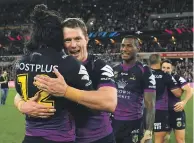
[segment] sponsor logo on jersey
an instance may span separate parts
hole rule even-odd
[[[114,77],[113,70],[109,65],[104,66],[101,70],[103,71],[102,74],[103,75],[109,77]]]
[[[58,65],[54,65],[42,64],[36,64],[22,63],[17,63],[16,66],[16,68],[22,70],[20,71],[33,72],[39,72],[46,73],[44,72],[48,73],[52,72],[54,69],[54,68],[58,69]]]
[[[126,81],[122,79],[123,80],[119,80],[117,83],[118,88],[120,89],[124,89],[128,83],[126,82],[128,81]]]
[[[155,76],[152,74],[149,78],[150,81],[149,81],[154,87],[156,85]]]
[[[88,80],[89,82],[89,77],[88,73],[86,69],[82,64],[80,67],[79,73],[77,74],[83,75],[81,79],[82,80]]]

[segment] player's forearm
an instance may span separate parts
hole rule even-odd
[[[66,89],[70,91],[67,91],[65,97],[73,101],[78,102],[78,103],[88,107],[92,109],[101,110],[110,112],[114,112],[115,109],[117,104],[117,91],[116,89],[112,87],[107,87],[110,88],[106,90],[100,89],[96,91],[87,91],[76,89],[71,87],[67,87],[70,89]],[[69,93],[67,95],[67,92],[71,92]],[[73,93],[75,94],[70,94]]]
[[[17,108],[17,105],[20,100],[23,100],[19,94],[17,93],[15,96],[14,100],[14,104]]]
[[[146,130],[148,130],[152,131],[153,129],[153,127],[155,119],[155,109],[152,107],[146,107]]]
[[[185,93],[185,97],[183,101],[186,103],[191,99],[192,95],[192,90],[190,86],[189,85],[185,85],[187,86],[183,87],[183,91],[184,90],[186,94]]]
[[[155,92],[152,93],[145,93],[145,100],[146,116],[146,130],[152,131],[153,129],[153,127],[155,119],[155,95],[156,97]]]
[[[14,104],[19,111],[22,112],[21,109],[21,105],[25,102],[19,94],[17,93],[15,96],[14,100]]]

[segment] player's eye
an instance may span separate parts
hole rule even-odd
[[[121,44],[122,49],[124,46],[125,48],[125,44]]]
[[[70,39],[64,39],[65,44],[66,43],[71,42],[72,39],[68,38]]]
[[[76,36],[75,41],[80,41],[81,39],[81,37],[77,37]]]

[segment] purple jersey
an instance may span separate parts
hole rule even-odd
[[[57,52],[53,49],[49,48],[42,48],[33,53],[23,57],[16,65],[16,79],[15,83],[17,92],[21,95],[24,100],[28,100],[35,95],[39,94],[40,96],[38,103],[43,104],[47,106],[54,106],[56,109],[55,115],[54,115],[47,119],[37,118],[26,116],[26,135],[31,136],[39,136],[44,138],[48,140],[57,141],[61,141],[66,142],[75,140],[75,125],[74,120],[70,120],[70,118],[67,105],[68,105],[69,101],[62,97],[56,97],[49,94],[39,89],[33,85],[34,77],[38,74],[42,74],[50,76],[55,77],[54,73],[52,73],[53,67],[57,68],[64,77],[68,85],[79,89],[83,89],[87,90],[90,86],[89,76],[84,66],[80,64],[77,60],[70,56],[67,56],[61,53]],[[84,75],[78,73],[81,70],[85,70]],[[82,78],[85,74],[88,78]]]
[[[181,101],[181,97],[176,97],[170,90],[169,93],[169,101],[168,102],[169,106],[169,110],[173,110],[174,108],[174,106],[176,103]],[[182,77],[178,75],[172,75],[177,82],[178,83],[178,87],[181,88],[185,85],[189,83]]]
[[[136,62],[135,64],[129,67],[127,67],[121,64],[115,67],[114,69],[115,79],[117,87],[118,95],[117,93],[118,98],[118,102],[116,110],[114,113],[114,116],[115,120],[135,120],[139,119],[143,116],[144,104],[144,92],[155,92],[155,79],[149,67],[139,62]]]
[[[163,72],[162,70],[158,69],[157,70],[153,69],[152,70],[152,71],[155,77],[156,81],[156,105],[155,103],[156,110],[168,110],[168,90],[170,90],[174,89],[178,87],[177,84],[176,80],[169,74]]]
[[[75,119],[76,127],[76,143],[89,143],[95,141],[96,141],[105,137],[112,133],[112,128],[111,126],[109,113],[90,109],[84,106],[80,105],[73,105],[72,112]],[[96,60],[94,56],[89,56],[87,60],[84,63],[85,66],[89,74],[90,78],[92,81],[93,89],[97,91],[100,87],[107,86],[115,87],[114,77],[113,70],[110,66],[106,64],[103,60],[97,59]]]

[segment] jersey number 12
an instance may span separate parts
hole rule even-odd
[[[26,101],[29,100],[28,95],[28,74],[21,74],[17,75],[17,81],[21,88],[21,92],[24,100]],[[46,92],[42,90],[40,90],[33,96],[39,95],[39,98],[37,102],[40,104],[43,104],[47,106],[54,106],[54,102],[53,100],[49,100],[49,98],[52,96],[50,95]]]

